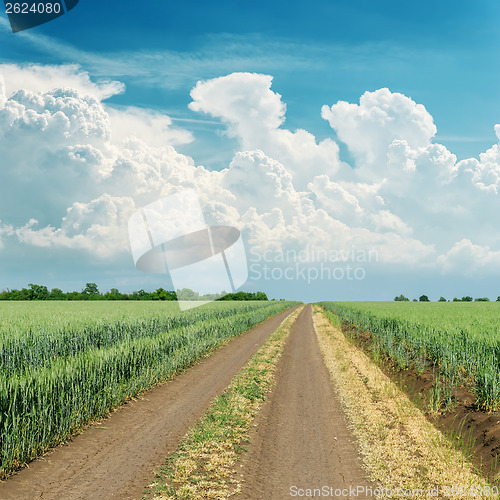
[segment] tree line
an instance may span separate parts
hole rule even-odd
[[[465,296],[461,298],[454,297],[451,302],[490,302],[490,298],[486,297],[473,298],[472,296]],[[427,295],[421,295],[417,301],[417,299],[413,299],[414,302],[420,301],[421,302],[431,302]],[[394,298],[394,301],[402,301],[404,302],[411,300],[402,294]],[[451,301],[441,296],[436,302],[449,302]],[[500,296],[498,296],[496,301],[500,302]]]
[[[108,291],[104,293],[100,292],[96,283],[87,283],[82,291],[63,292],[60,288],[54,288],[50,290],[45,285],[29,284],[27,288],[0,291],[0,300],[14,300],[21,301],[44,300],[66,300],[70,301],[81,300],[152,300],[171,301],[179,299],[186,300],[269,300],[264,292],[245,292],[227,293],[223,291],[219,294],[211,294],[201,295],[194,291],[186,288],[175,291],[170,291],[160,288],[150,292],[144,290],[134,291],[131,293],[122,293],[117,288],[112,288]]]

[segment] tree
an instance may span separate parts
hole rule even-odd
[[[64,293],[61,289],[57,288],[53,288],[51,291],[49,296],[50,300],[63,300],[66,298]]]
[[[463,296],[461,300],[464,302],[472,302],[473,300],[474,299],[470,296],[465,296],[464,298]]]
[[[498,296],[496,300],[496,301],[500,302],[500,296]]]
[[[151,294],[142,289],[138,291],[134,291],[130,296],[130,299],[133,300],[151,300]]]
[[[29,285],[31,292],[31,299],[34,300],[47,300],[49,297],[49,292],[46,286],[42,285],[30,284]]]
[[[33,298],[33,293],[31,289],[22,288],[19,292],[19,290],[12,290],[13,301],[14,300],[32,300]]]
[[[86,286],[82,292],[83,297],[89,299],[96,299],[100,295],[97,284],[95,283],[87,283]]]
[[[82,291],[64,292],[58,288],[53,288],[50,292],[46,286],[30,283],[28,288],[8,290],[0,291],[0,300],[17,300],[21,301],[38,300],[69,300],[73,301],[86,300],[163,300],[172,301],[178,298],[176,292],[159,288],[155,291],[150,293],[142,289],[131,293],[122,293],[116,288],[112,288],[104,294],[100,294],[97,284],[89,282]],[[179,300],[203,300],[210,301],[217,300],[252,301],[254,300],[265,301],[269,300],[266,293],[260,291],[254,292],[248,292],[240,291],[233,293],[228,293],[224,290],[218,293],[208,294],[200,296],[197,292],[190,289],[185,288],[178,291],[179,295]],[[402,300],[409,300],[401,295]],[[394,300],[401,300],[398,297]]]
[[[120,300],[122,299],[122,295],[118,289],[116,288],[111,288],[104,296],[103,298],[107,300]]]
[[[422,302],[430,302],[430,301],[427,295],[422,295],[419,297],[419,301]]]
[[[438,301],[439,302],[446,302],[446,299],[445,298],[441,296]]]
[[[394,301],[409,301],[409,299],[402,294],[401,295],[394,298]]]
[[[483,298],[478,298],[474,299],[475,301],[480,302],[488,302],[491,300],[487,297],[481,297]]]
[[[252,301],[254,300],[267,301],[269,300],[267,296],[264,292],[245,292],[241,291],[233,293],[227,293],[223,291],[221,297],[216,300],[237,301]]]
[[[174,291],[168,291],[162,288],[160,288],[151,294],[151,299],[154,300],[176,300],[177,297]]]

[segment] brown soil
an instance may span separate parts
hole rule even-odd
[[[325,486],[335,489],[370,485],[365,476],[355,442],[348,429],[343,412],[337,399],[321,354],[312,322],[312,309],[310,305],[301,313],[292,327],[276,371],[276,386],[266,400],[254,422],[255,426],[251,432],[249,450],[243,455],[238,474],[242,476],[243,488],[237,498],[278,500],[290,497],[293,486],[306,490]],[[305,490],[301,496],[308,495]],[[366,498],[364,494],[358,498]]]
[[[487,412],[479,410],[476,404],[476,397],[469,387],[464,386],[456,387],[453,392],[453,405],[450,409],[443,408],[438,414],[429,411],[430,395],[435,383],[435,373],[438,369],[428,368],[423,373],[419,373],[413,368],[402,370],[389,359],[384,359],[378,362],[381,369],[404,390],[410,398],[425,414],[428,420],[432,423],[446,435],[450,436],[458,444],[463,443],[469,454],[469,460],[489,479],[498,482],[500,470],[500,412]],[[367,354],[371,356],[373,343],[369,332],[362,332],[357,338],[351,334],[353,329],[344,324],[341,329]]]
[[[288,310],[271,318],[235,339],[172,380],[145,393],[141,397],[120,407],[108,418],[89,428],[66,444],[56,448],[0,484],[0,499],[5,500],[55,499],[59,500],[140,499],[145,486],[155,480],[154,472],[161,468],[166,457],[175,450],[180,440],[191,425],[203,415],[213,398],[220,394],[234,376],[292,310]]]

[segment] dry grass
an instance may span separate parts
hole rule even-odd
[[[419,497],[436,498],[436,494],[430,494],[429,490],[439,491],[438,497],[443,499],[448,491],[451,497],[453,492],[459,493],[466,488],[466,498],[485,498],[488,484],[465,458],[425,417],[408,398],[364,353],[349,342],[338,328],[332,325],[317,306],[315,306],[314,322],[321,350],[338,396],[342,403],[359,444],[363,460],[373,481],[385,489],[422,489],[424,494]],[[459,488],[452,491],[452,487]]]
[[[248,441],[248,433],[251,423],[261,406],[267,392],[271,391],[275,378],[276,364],[283,351],[285,340],[292,325],[302,308],[299,308],[282,323],[234,379],[222,395],[215,400],[200,421],[190,430],[180,444],[175,454],[168,458],[164,467],[158,475],[160,480],[149,487],[155,499],[197,499],[204,498],[223,499],[240,492],[241,486],[235,474],[235,463],[244,443]]]

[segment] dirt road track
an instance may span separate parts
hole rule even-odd
[[[369,486],[362,469],[357,449],[346,425],[345,419],[335,394],[319,348],[312,320],[312,308],[308,305],[298,317],[289,334],[282,357],[278,363],[275,388],[268,397],[254,423],[248,453],[244,455],[239,470],[244,482],[242,492],[234,498],[277,500],[290,498],[290,488],[320,488],[327,486],[334,488],[345,488],[351,486]],[[358,498],[367,498],[362,494]]]
[[[60,500],[141,499],[143,487],[154,480],[154,472],[160,469],[167,455],[175,450],[179,441],[191,425],[202,416],[212,399],[228,385],[231,379],[250,358],[264,341],[279,325],[291,311],[289,310],[269,319],[248,332],[234,339],[227,345],[174,379],[144,394],[142,398],[123,405],[99,426],[90,428],[67,444],[53,450],[4,482],[0,483],[0,500],[55,499]]]

